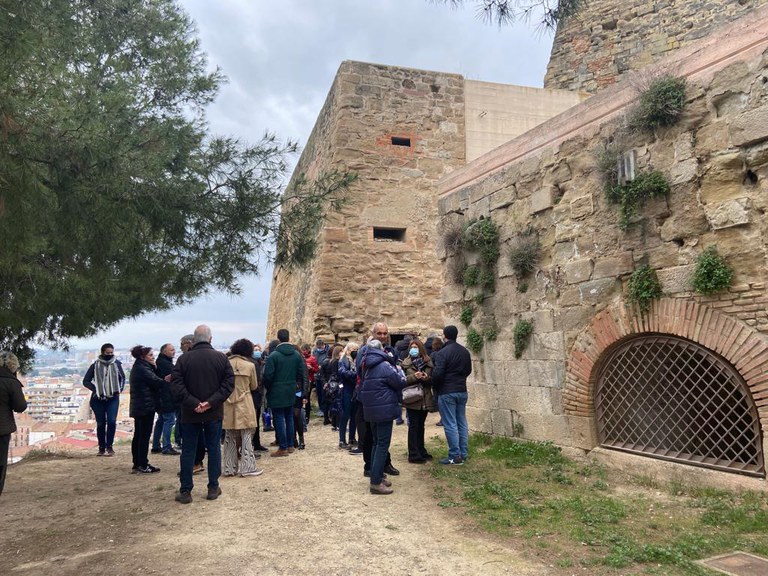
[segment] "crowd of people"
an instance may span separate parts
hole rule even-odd
[[[387,324],[377,321],[364,341],[329,344],[318,338],[314,346],[291,344],[289,331],[281,328],[266,348],[242,338],[233,343],[226,355],[212,348],[210,327],[201,325],[180,340],[181,355],[174,364],[176,349],[170,342],[162,346],[157,357],[151,347],[137,345],[130,350],[134,360],[129,376],[130,392],[130,416],[134,422],[132,445],[132,474],[154,474],[161,468],[148,462],[150,453],[178,457],[180,487],[175,500],[184,504],[192,502],[193,476],[208,470],[207,499],[216,500],[221,493],[220,476],[256,477],[263,473],[257,462],[269,449],[261,444],[260,420],[264,419],[264,432],[275,430],[270,457],[286,457],[304,448],[314,397],[319,418],[338,433],[338,448],[363,459],[363,475],[369,478],[371,494],[392,494],[392,477],[401,473],[393,466],[389,449],[394,424],[408,423],[408,463],[424,464],[433,458],[425,446],[425,423],[429,412],[439,412],[448,445],[448,456],[439,462],[445,465],[462,465],[468,456],[468,428],[465,413],[467,398],[466,380],[472,370],[469,352],[456,341],[456,326],[445,326],[442,339],[432,334],[424,343],[415,335],[408,335],[392,347]],[[125,388],[126,375],[111,343],[105,343],[82,381],[91,392],[90,405],[97,423],[98,456],[112,457],[120,397]],[[9,436],[16,429],[12,411],[20,412],[27,407],[17,376],[18,362],[11,353],[1,352],[0,357],[0,452],[7,451]],[[5,476],[5,465],[0,470],[0,494]]]

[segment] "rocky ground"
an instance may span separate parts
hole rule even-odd
[[[520,553],[497,540],[478,533],[471,520],[453,510],[441,509],[433,497],[433,482],[426,466],[408,465],[405,458],[406,426],[396,427],[392,447],[393,460],[403,473],[392,478],[395,492],[388,496],[374,496],[368,493],[368,480],[362,476],[362,458],[337,449],[336,432],[313,422],[306,437],[307,449],[285,458],[261,458],[264,474],[254,478],[221,478],[223,494],[217,501],[205,501],[205,478],[197,475],[192,505],[176,504],[178,458],[152,454],[151,462],[162,468],[161,473],[143,476],[130,475],[130,445],[119,446],[115,458],[99,458],[92,454],[25,462],[11,467],[0,503],[0,573],[24,576],[171,574],[175,576],[194,575],[320,574],[327,575],[386,574],[443,575],[550,574],[554,569],[523,558]],[[443,437],[432,416],[427,423],[428,436]]]

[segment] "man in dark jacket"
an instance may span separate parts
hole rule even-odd
[[[181,454],[173,448],[171,442],[171,433],[176,420],[176,404],[173,399],[170,384],[166,383],[161,389],[158,395],[158,404],[157,418],[154,429],[152,453],[159,453],[176,456]],[[160,352],[156,360],[157,372],[161,378],[171,374],[174,366],[173,361],[175,354],[175,347],[170,343],[166,343],[160,348]]]
[[[180,484],[180,490],[176,497],[177,501],[184,504],[192,502],[191,492],[193,487],[192,473],[199,434],[204,435],[208,456],[208,487],[207,500],[215,500],[221,493],[219,479],[221,472],[221,447],[220,443],[223,415],[223,404],[234,389],[234,373],[230,363],[224,354],[213,349],[211,345],[211,332],[209,326],[201,325],[195,329],[193,337],[194,347],[179,358],[172,372],[172,387],[174,396],[181,404],[182,446]]]
[[[20,413],[27,409],[27,403],[22,390],[22,383],[15,377],[20,365],[16,356],[8,351],[1,351],[0,356],[0,494],[2,493],[6,477],[9,446],[12,433],[18,430],[15,421],[14,412]]]
[[[318,404],[318,410],[315,416],[325,416],[327,421],[325,401],[323,388],[324,384],[322,372],[319,369],[315,376],[314,387]],[[322,338],[316,338],[315,348],[312,353],[316,360],[318,367],[322,367],[325,360],[329,358],[331,351],[331,347],[324,342]]]
[[[447,458],[440,460],[441,465],[461,465],[468,456],[468,426],[465,413],[468,396],[466,382],[472,370],[471,357],[466,348],[456,342],[458,331],[457,326],[449,325],[443,329],[445,344],[433,357],[434,368],[432,374],[433,387],[438,396],[438,407],[443,425],[449,450]]]
[[[306,366],[304,359],[295,347],[289,343],[289,331],[281,328],[277,333],[279,343],[267,358],[263,376],[263,381],[267,395],[267,399],[273,419],[279,449],[269,455],[275,457],[286,456],[294,451],[294,427],[293,408],[297,390],[297,382],[303,382],[305,378]]]

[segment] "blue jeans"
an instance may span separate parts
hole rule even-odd
[[[172,447],[171,440],[171,432],[176,420],[176,412],[168,412],[166,413],[159,413],[154,429],[153,438],[153,449],[160,449],[161,445],[160,440],[162,435],[162,451],[170,451]]]
[[[380,485],[383,479],[384,469],[387,462],[393,427],[392,420],[384,422],[370,422],[372,434],[371,468],[370,481],[372,485]]]
[[[452,459],[465,459],[468,455],[468,426],[465,413],[468,396],[467,392],[453,392],[455,393],[441,394],[438,397],[438,408],[441,417],[448,446],[448,457]]]
[[[197,423],[181,423],[183,441],[182,445],[180,481],[180,492],[192,492],[193,482],[192,470],[195,462],[199,436],[203,436],[208,453],[208,488],[217,488],[219,484],[219,478],[221,474],[221,439],[222,421],[218,420],[209,422]]]
[[[338,426],[339,432],[339,443],[346,443],[347,439],[351,443],[354,438],[355,428],[354,420],[350,419],[352,407],[352,393],[346,393],[346,387],[341,391],[342,395],[342,411],[339,417],[339,422]],[[349,435],[347,435],[347,428],[349,428]]]
[[[293,406],[277,408],[271,408],[277,440],[280,449],[284,450],[294,445],[294,438],[295,432],[294,427]]]
[[[116,428],[116,422],[119,406],[119,395],[116,395],[109,399],[101,400],[92,395],[90,402],[90,406],[94,414],[97,424],[97,435],[99,450],[103,451],[107,449],[112,449]]]

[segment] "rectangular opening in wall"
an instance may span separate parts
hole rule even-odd
[[[392,145],[397,146],[411,147],[411,138],[391,136],[391,141]]]
[[[380,242],[404,242],[405,240],[406,228],[391,228],[373,227],[373,240]]]

